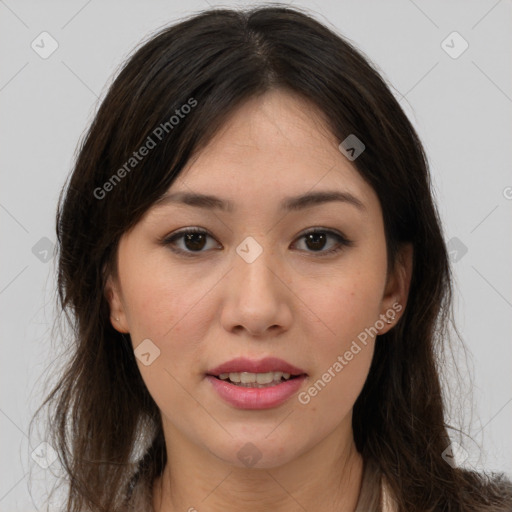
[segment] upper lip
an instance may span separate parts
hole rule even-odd
[[[278,372],[289,373],[292,375],[301,375],[306,373],[305,371],[281,359],[273,357],[268,357],[258,360],[239,357],[223,363],[207,372],[208,375],[218,376],[224,373],[237,373],[242,372],[257,373]]]

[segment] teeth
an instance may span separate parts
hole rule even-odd
[[[229,380],[230,380],[235,383],[240,383],[241,381],[241,374],[239,373],[229,373]]]
[[[246,372],[242,372],[239,374],[240,380],[240,382],[244,384],[255,383],[256,381],[256,376],[257,375]],[[230,373],[230,380],[234,374]]]
[[[291,377],[291,373],[277,372],[258,373],[244,372],[232,372],[230,373],[223,373],[219,375],[219,379],[224,380],[228,380],[234,383],[245,385],[243,384],[269,384],[275,382],[281,382],[282,376],[286,381]]]
[[[266,373],[259,373],[255,375],[257,384],[268,384],[274,380],[280,380],[280,375],[279,378],[274,378],[274,372],[270,372]],[[276,372],[276,376],[277,376],[279,372]]]

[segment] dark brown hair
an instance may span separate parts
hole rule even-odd
[[[141,498],[138,510],[150,510],[151,485],[167,463],[160,413],[139,373],[130,340],[112,328],[104,287],[107,274],[114,273],[118,241],[169,188],[187,162],[219,130],[228,115],[248,99],[277,88],[294,92],[317,107],[339,141],[354,133],[367,147],[353,164],[378,195],[382,207],[390,268],[394,265],[400,244],[411,242],[414,250],[413,272],[407,307],[395,328],[378,338],[369,376],[353,410],[353,428],[357,450],[384,475],[401,511],[511,511],[512,488],[501,476],[488,477],[447,464],[441,455],[449,444],[436,351],[446,340],[447,313],[451,303],[451,277],[445,244],[433,200],[426,156],[415,130],[374,65],[348,41],[301,10],[276,5],[248,10],[206,10],[158,32],[142,45],[125,64],[108,91],[79,150],[74,169],[61,194],[57,216],[59,304],[72,328],[72,355],[56,385],[43,404],[50,412],[50,442],[56,449],[70,484],[66,511],[125,511]],[[130,161],[136,151],[150,140],[156,143],[143,159]]]

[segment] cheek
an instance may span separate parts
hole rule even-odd
[[[385,272],[384,267],[379,261],[366,265],[355,262],[353,265],[348,265],[332,272],[327,276],[316,279],[314,284],[301,292],[302,296],[306,298],[306,302],[317,315],[317,320],[323,328],[322,338],[326,341],[326,345],[339,350],[350,340],[358,336],[360,332],[373,325],[379,316],[385,280]]]
[[[204,339],[206,326],[200,319],[205,318],[204,311],[205,301],[200,299],[204,294],[198,286],[189,286],[177,275],[168,276],[163,267],[153,266],[147,269],[139,268],[138,276],[130,281],[129,294],[128,298],[130,331],[133,347],[136,350],[141,341],[149,339],[157,348],[158,356],[147,366],[137,359],[139,370],[148,390],[158,407],[168,418],[172,418],[176,411],[192,411],[197,405],[186,390],[190,387],[190,374],[201,367],[200,339]]]
[[[187,375],[194,369],[201,368],[199,344],[197,340],[204,339],[206,326],[202,319],[206,318],[204,308],[208,301],[200,300],[204,295],[204,282],[199,279],[185,279],[183,273],[176,272],[163,258],[127,258],[124,262],[122,279],[125,307],[133,349],[137,352],[138,347],[144,343],[149,346],[151,363],[147,366],[143,359],[136,358],[139,369],[148,390],[160,408],[170,401],[179,407],[190,402],[190,396],[185,393],[179,383],[185,383]]]
[[[334,429],[343,424],[348,428],[351,416],[351,412],[367,378],[373,354],[374,345],[372,341],[365,346],[361,345],[356,349],[357,353],[352,355],[350,362],[346,357],[346,350],[329,358],[329,362],[325,367],[323,372],[311,378],[306,389],[297,396],[301,410],[301,423],[308,426],[311,432],[315,432],[322,437],[326,436]],[[349,344],[348,351],[352,354]]]
[[[160,352],[153,366],[159,369],[159,373],[168,381],[170,373],[181,382],[183,377],[201,368],[201,340],[205,339],[208,327],[208,301],[203,298],[204,294],[200,289],[191,289],[174,280],[169,281],[165,278],[155,279],[154,277],[148,280],[142,280],[134,284],[134,289],[141,290],[131,296],[129,313],[130,333],[134,349],[144,340],[149,339],[157,346]],[[146,367],[142,365],[141,370],[144,378]]]
[[[165,251],[155,251],[146,258],[141,257],[126,259],[124,267],[124,274],[121,278],[125,284],[123,288],[129,325],[134,340],[150,338],[162,343],[166,340],[172,339],[178,344],[187,345],[194,337],[194,333],[189,331],[192,325],[201,330],[204,323],[200,320],[205,317],[203,309],[208,302],[205,295],[216,283],[215,276],[206,277],[200,273],[200,269],[190,268],[184,271],[172,263]]]
[[[305,423],[310,423],[315,431],[327,433],[329,429],[343,421],[349,414],[367,378],[373,355],[375,340],[369,328],[375,324],[379,303],[374,291],[360,287],[333,289],[329,296],[325,296],[316,303],[322,313],[322,320],[329,328],[328,332],[324,327],[317,329],[318,336],[310,339],[316,339],[313,355],[315,371],[310,377],[306,389],[298,398],[305,416]]]
[[[335,273],[331,273],[327,281],[319,280],[306,296],[321,320],[314,332],[310,332],[309,340],[316,340],[313,355],[317,372],[310,377],[307,389],[299,400],[304,408],[303,412],[316,427],[321,430],[340,421],[350,412],[366,381],[373,356],[375,339],[375,324],[379,318],[382,297],[385,281],[385,261],[375,253],[369,257],[354,259],[342,269]],[[330,422],[323,423],[315,411],[324,411],[323,420],[328,418]]]

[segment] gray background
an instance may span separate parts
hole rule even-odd
[[[512,54],[511,0],[451,1],[329,1],[292,2],[316,12],[315,16],[353,41],[379,68],[422,137],[429,159],[446,236],[453,253],[453,266],[456,279],[456,322],[472,356],[467,365],[463,350],[455,350],[463,376],[462,397],[455,401],[466,413],[465,429],[474,437],[464,445],[469,454],[464,464],[512,473],[512,385],[510,332],[512,327],[511,253],[512,178],[510,167],[512,91],[511,82]],[[45,471],[29,455],[45,439],[36,433],[28,439],[28,422],[43,395],[44,376],[51,371],[59,341],[52,338],[50,329],[54,318],[54,261],[48,251],[55,242],[54,219],[58,193],[72,165],[76,145],[93,116],[114,72],[142,39],[159,28],[208,5],[243,6],[243,2],[188,1],[185,5],[176,1],[30,1],[0,0],[0,39],[1,170],[0,215],[2,246],[0,277],[1,337],[2,341],[0,415],[0,512],[38,510],[42,485],[57,468],[57,462]],[[30,47],[33,41],[42,48],[40,33],[46,31],[59,43],[56,51],[45,60]],[[460,52],[461,40],[446,37],[456,30],[470,46],[455,59],[445,51]],[[447,377],[451,397],[456,390],[452,372]],[[45,50],[50,48],[49,38],[44,41]]]

